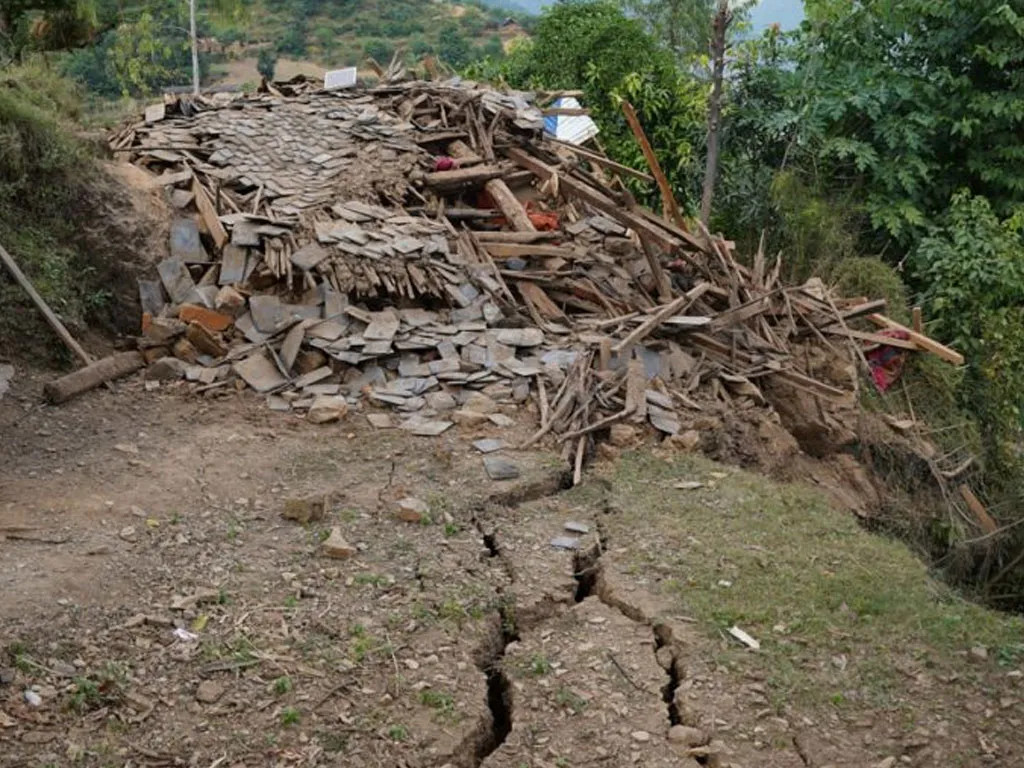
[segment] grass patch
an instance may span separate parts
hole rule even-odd
[[[751,655],[737,645],[724,653],[722,663],[760,666],[777,702],[797,700],[812,704],[883,706],[891,703],[902,680],[899,666],[911,660],[915,665],[964,672],[966,651],[984,645],[995,660],[1017,657],[1024,620],[992,611],[966,601],[951,588],[931,577],[926,568],[903,544],[864,531],[851,515],[832,510],[822,495],[804,486],[776,484],[754,475],[731,470],[728,478],[696,491],[673,490],[679,480],[706,480],[720,466],[699,457],[682,456],[668,462],[641,454],[628,454],[611,475],[616,503],[624,512],[609,520],[611,537],[620,541],[651,531],[658,539],[649,547],[631,547],[632,552],[649,552],[616,565],[640,574],[677,606],[678,612],[696,618],[705,631],[716,638],[735,624],[762,642],[762,653]],[[578,496],[601,493],[595,488],[576,492]]]

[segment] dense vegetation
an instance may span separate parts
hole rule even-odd
[[[884,295],[895,318],[907,317],[908,303],[923,306],[928,333],[963,350],[969,363],[957,373],[920,356],[905,377],[917,406],[940,430],[934,439],[946,451],[967,447],[981,458],[970,479],[1003,524],[1024,516],[1024,443],[1024,240],[1024,10],[1018,0],[806,0],[807,19],[796,32],[751,39],[744,25],[745,2],[733,2],[716,191],[710,225],[740,242],[740,252],[751,253],[764,233],[769,254],[781,253],[792,280],[818,274],[856,295]],[[312,59],[326,65],[353,64],[371,56],[381,62],[402,48],[410,58],[431,54],[467,74],[520,87],[580,88],[602,130],[602,144],[617,160],[643,168],[643,158],[620,112],[623,98],[634,104],[685,211],[696,214],[704,175],[711,69],[708,52],[718,0],[570,0],[549,6],[538,19],[519,19],[532,35],[503,51],[502,23],[515,4],[502,0],[454,3],[411,0],[198,0],[200,37],[258,47],[260,72],[271,73],[279,56]],[[18,0],[0,4],[0,56],[26,60],[38,49],[48,53],[45,88],[10,82],[0,94],[0,218],[18,210],[26,181],[77,166],[79,153],[53,125],[71,118],[64,107],[37,102],[65,88],[56,72],[82,84],[95,96],[143,95],[189,80],[188,7],[186,0]],[[982,579],[1022,549],[1024,527],[1016,527],[1017,540],[986,559],[974,576]],[[928,528],[936,543],[950,548],[972,531],[948,522]],[[636,187],[633,192],[656,205],[656,190]],[[53,206],[61,207],[59,178],[53,177]],[[219,54],[204,54],[204,68]]]

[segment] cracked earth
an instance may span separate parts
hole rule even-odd
[[[1003,725],[978,733],[978,717],[949,715],[932,700],[911,716],[860,710],[843,717],[818,706],[778,700],[770,674],[732,640],[703,625],[663,588],[666,564],[688,539],[623,510],[627,497],[606,466],[572,492],[559,457],[540,451],[503,453],[522,470],[516,481],[489,481],[472,440],[497,436],[514,445],[531,427],[483,428],[429,438],[372,429],[359,414],[329,429],[267,412],[246,394],[213,402],[138,391],[129,382],[116,393],[97,392],[60,410],[37,407],[31,377],[0,404],[4,475],[0,481],[0,548],[0,763],[4,766],[228,766],[344,765],[470,768],[593,766],[774,766],[1015,765],[1021,754],[1012,735],[1016,706],[1000,708]],[[980,688],[950,694],[950,709],[999,708],[995,669]],[[336,527],[355,552],[342,560],[325,556],[321,542]],[[301,524],[280,514],[295,502],[322,507],[323,517]],[[412,523],[397,502],[412,496],[429,509]],[[551,546],[557,537],[577,538],[575,550]]]

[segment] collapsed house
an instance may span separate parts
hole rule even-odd
[[[300,79],[253,94],[184,97],[152,107],[111,137],[111,148],[150,172],[175,207],[170,256],[140,288],[144,330],[138,344],[153,378],[186,378],[200,392],[246,386],[264,395],[270,408],[325,422],[362,408],[376,426],[396,426],[417,435],[438,435],[456,423],[507,423],[512,405],[535,401],[540,425],[528,443],[556,439],[578,474],[598,439],[620,422],[646,423],[672,440],[693,443],[693,422],[708,411],[753,412],[784,421],[791,430],[809,429],[842,441],[855,409],[859,370],[872,368],[865,349],[928,350],[956,363],[960,355],[881,314],[885,302],[835,296],[819,281],[787,287],[762,252],[742,261],[731,242],[654,214],[636,203],[624,180],[654,181],[653,177],[609,160],[601,153],[544,135],[545,106],[563,95],[504,92],[466,81],[408,81],[329,91]]]

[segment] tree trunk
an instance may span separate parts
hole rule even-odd
[[[196,96],[200,94],[200,73],[198,53],[197,25],[196,18],[196,0],[189,0],[190,10],[190,35],[193,78],[193,92]]]
[[[726,38],[727,29],[732,19],[727,0],[720,0],[713,24],[711,50],[713,64],[712,89],[709,107],[706,165],[701,207],[701,220],[707,227],[711,214],[718,163],[723,84],[725,64]]]

